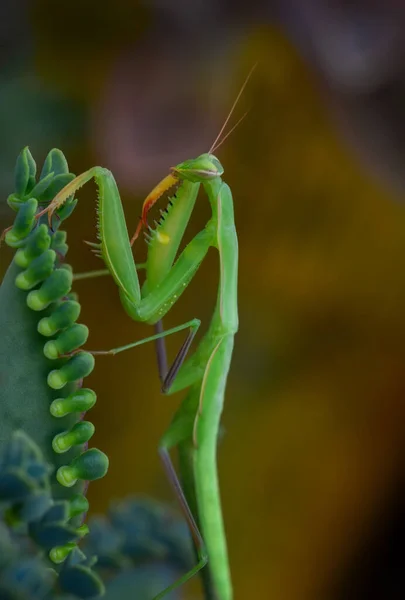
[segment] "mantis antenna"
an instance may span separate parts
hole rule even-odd
[[[228,133],[218,145],[217,144],[229,121],[243,93],[249,80],[255,69],[258,63],[255,63],[248,74],[236,97],[234,102],[221,128],[210,149],[209,154],[215,151],[232,132],[236,128],[246,115],[246,113],[240,118],[236,124]]]

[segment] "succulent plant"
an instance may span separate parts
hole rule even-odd
[[[5,243],[17,250],[0,287],[0,600],[93,598],[104,594],[107,586],[107,597],[134,598],[149,600],[177,577],[174,572],[187,570],[192,553],[187,533],[174,514],[166,507],[146,499],[125,501],[111,508],[108,517],[92,518],[83,550],[78,547],[89,528],[84,521],[89,506],[85,495],[88,482],[104,476],[108,468],[108,457],[98,449],[87,447],[95,426],[83,416],[96,402],[96,392],[83,386],[83,380],[94,369],[94,356],[81,348],[88,338],[88,327],[79,323],[80,305],[72,289],[72,269],[66,261],[66,233],[59,228],[75,209],[76,201],[72,196],[48,223],[47,215],[37,215],[66,184],[74,178],[61,151],[54,149],[49,152],[39,177],[36,177],[36,163],[26,147],[18,157],[15,172],[15,191],[8,198],[8,204],[16,213],[14,224],[4,232]]]

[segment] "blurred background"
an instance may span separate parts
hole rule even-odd
[[[403,539],[405,532],[404,506],[405,344],[405,101],[405,5],[399,0],[279,0],[232,0],[119,0],[104,4],[91,0],[56,3],[49,0],[2,0],[0,7],[0,229],[12,221],[5,199],[12,189],[12,173],[18,152],[27,144],[40,164],[51,147],[61,147],[76,174],[98,163],[112,169],[120,186],[130,234],[136,228],[144,195],[178,162],[208,150],[252,65],[258,63],[235,114],[234,121],[247,109],[250,113],[217,152],[233,192],[240,245],[239,326],[224,410],[224,435],[219,448],[219,470],[236,599],[313,600],[395,599],[404,597]],[[144,346],[113,358],[100,357],[87,384],[97,390],[99,400],[91,415],[97,429],[94,444],[110,455],[110,475],[89,487],[92,512],[104,511],[109,501],[129,493],[149,494],[176,504],[157,457],[157,444],[180,399],[161,397],[153,346]],[[89,348],[105,349],[150,335],[149,327],[131,322],[122,310],[114,284],[105,278],[76,284],[83,307],[81,320],[90,327]],[[166,328],[196,316],[208,324],[213,309],[218,279],[217,255],[211,254],[178,304],[165,319]],[[102,267],[82,241],[95,239],[95,188],[91,185],[80,192],[81,203],[68,223],[71,262],[77,272]],[[202,195],[190,231],[200,230],[209,217],[209,204]],[[4,247],[0,259],[3,273],[12,254]],[[145,246],[141,239],[135,249],[137,261],[144,257]],[[168,341],[173,356],[181,340]]]

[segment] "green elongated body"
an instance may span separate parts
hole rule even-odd
[[[205,182],[204,186],[211,204],[213,215],[211,221],[215,226],[214,234],[210,245],[217,247],[219,252],[220,279],[216,305],[209,329],[201,341],[195,353],[181,368],[169,391],[173,393],[192,385],[189,393],[176,414],[170,428],[162,440],[162,446],[167,447],[178,444],[181,452],[190,454],[190,460],[183,463],[182,478],[194,482],[198,513],[197,517],[206,547],[213,585],[220,600],[231,600],[232,594],[225,535],[220,500],[216,461],[217,442],[226,384],[233,348],[234,335],[238,328],[237,293],[238,242],[234,222],[232,195],[229,187],[218,178],[212,182]]]
[[[216,156],[204,154],[196,159],[187,161],[174,168],[170,180],[177,179],[180,185],[155,229],[148,228],[149,245],[146,266],[146,280],[141,290],[132,253],[118,189],[112,174],[102,167],[94,167],[68,184],[54,199],[50,208],[51,213],[62,205],[71,194],[93,177],[99,187],[98,226],[100,243],[95,246],[119,288],[121,301],[127,313],[132,319],[153,324],[161,320],[179,298],[195,274],[210,247],[216,248],[219,255],[219,283],[216,305],[211,322],[194,353],[175,372],[164,391],[169,394],[190,388],[160,443],[161,454],[167,461],[169,449],[179,446],[182,484],[187,501],[196,513],[194,517],[200,527],[208,557],[210,584],[205,590],[211,600],[232,600],[233,596],[219,492],[216,459],[217,440],[235,334],[238,328],[237,295],[238,245],[234,219],[232,195],[229,186],[221,180],[223,169]],[[210,201],[212,216],[203,230],[196,235],[176,259],[179,247],[193,209],[201,182]],[[115,353],[187,328],[194,334],[200,322],[195,320],[143,340],[107,352]],[[157,600],[189,578],[205,565],[206,557],[199,551],[199,565],[157,596]]]
[[[216,454],[220,421],[224,401],[227,378],[230,366],[234,342],[234,335],[238,329],[237,290],[238,245],[234,222],[232,197],[229,187],[223,183],[219,191],[209,189],[206,183],[206,190],[213,206],[216,195],[217,205],[217,244],[220,260],[220,279],[217,305],[209,332],[213,348],[207,363],[200,389],[198,409],[195,420],[193,433],[196,492],[201,527],[207,548],[214,587],[218,590],[221,600],[230,600],[232,596],[231,580],[229,570],[225,535],[221,510],[216,462]]]

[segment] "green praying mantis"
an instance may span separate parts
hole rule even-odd
[[[153,599],[159,600],[171,591],[184,583],[209,563],[209,576],[206,580],[207,595],[214,600],[232,600],[233,596],[220,498],[216,462],[217,442],[226,384],[238,322],[237,298],[238,242],[235,226],[232,194],[229,186],[222,181],[223,167],[213,153],[219,144],[215,147],[250,77],[249,73],[219,134],[209,152],[178,164],[152,191],[144,202],[141,221],[134,235],[130,240],[117,184],[111,172],[103,167],[94,167],[75,178],[58,193],[48,206],[37,214],[37,218],[47,213],[50,225],[54,213],[85,183],[94,179],[98,188],[98,244],[92,244],[96,253],[100,255],[118,287],[122,305],[131,319],[155,325],[157,333],[145,339],[106,351],[95,351],[94,354],[114,354],[154,340],[158,342],[158,363],[164,394],[172,394],[188,388],[188,393],[175,414],[169,427],[161,439],[159,449],[166,471],[175,490],[192,535],[198,559],[194,567]],[[198,318],[163,332],[161,320],[182,294],[196,273],[210,247],[216,248],[219,256],[219,282],[216,304],[209,327],[191,357],[185,358],[200,324]],[[201,184],[209,199],[212,215],[204,227],[177,256],[179,248],[193,210]],[[141,288],[131,247],[143,226],[147,228],[148,251],[145,265],[146,277]],[[163,193],[174,185],[179,186],[155,228],[148,227],[147,215],[151,207]],[[167,370],[163,337],[188,329],[187,336],[171,366]],[[168,452],[178,447],[181,484],[176,474]]]

